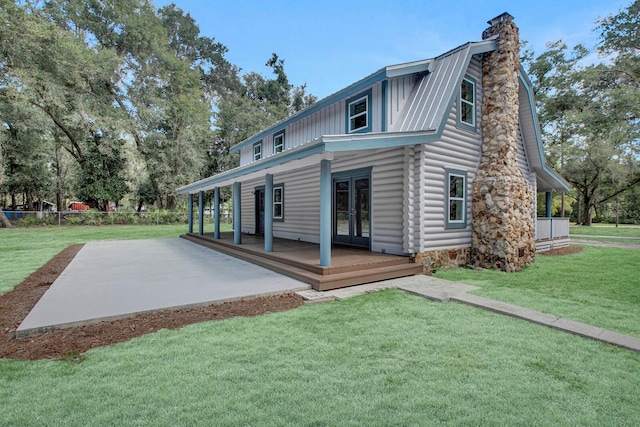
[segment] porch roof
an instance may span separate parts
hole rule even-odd
[[[284,151],[250,164],[235,168],[176,189],[177,194],[192,194],[230,185],[236,182],[241,182],[261,177],[267,174],[274,174],[303,168],[319,164],[321,160],[332,160],[334,156],[342,153],[389,148],[432,142],[438,139],[436,130],[413,132],[391,132],[360,134],[326,135],[289,150]]]

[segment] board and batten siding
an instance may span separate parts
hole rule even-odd
[[[346,99],[341,99],[314,113],[291,123],[285,127],[285,150],[294,148],[326,135],[340,135],[346,133]],[[387,85],[387,124],[390,128],[394,120],[399,117],[410,95],[416,80],[416,76],[406,76],[390,79]],[[371,86],[372,94],[372,132],[381,132],[383,128],[382,119],[382,84],[379,82]],[[273,156],[273,132],[265,136],[262,140],[262,158]],[[240,149],[240,167],[253,162],[253,144]],[[367,92],[368,87],[359,93]],[[279,133],[282,128],[275,127]]]
[[[418,252],[471,247],[471,204],[473,181],[478,168],[481,155],[481,129],[480,124],[482,116],[481,110],[482,88],[481,62],[475,57],[470,64],[466,74],[476,79],[476,132],[460,129],[457,125],[457,99],[460,91],[456,91],[456,100],[449,114],[440,140],[434,143],[424,144],[419,148],[420,165],[422,181],[422,190],[419,202],[422,217],[418,238],[410,236],[406,237],[420,242]],[[462,170],[467,172],[467,195],[466,199],[467,217],[467,227],[463,229],[446,229],[446,168]]]

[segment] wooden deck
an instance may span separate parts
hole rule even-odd
[[[242,235],[242,245],[233,244],[233,233],[221,233],[221,239],[217,240],[213,239],[213,233],[206,233],[201,236],[197,234],[185,234],[180,237],[215,250],[253,263],[312,285],[313,289],[321,291],[401,277],[409,276],[422,273],[422,266],[405,257],[371,252],[365,249],[337,246],[332,247],[332,264],[329,268],[320,266],[318,244],[274,238],[273,251],[267,254],[264,250],[264,238],[253,235]]]

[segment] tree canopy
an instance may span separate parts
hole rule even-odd
[[[523,60],[535,86],[539,115],[547,151],[553,164],[571,184],[576,202],[576,221],[591,225],[593,215],[606,216],[612,202],[631,195],[640,180],[639,158],[640,114],[640,0],[615,15],[611,15],[597,22],[596,30],[600,35],[597,50],[600,54],[598,62],[589,61],[589,52],[582,44],[570,49],[561,40],[549,43],[546,51],[536,57],[528,51]]]
[[[227,47],[211,38],[201,35],[196,20],[173,4],[157,9],[149,0],[76,0],[16,1],[0,0],[0,134],[1,154],[0,185],[6,202],[8,193],[14,208],[20,195],[27,205],[46,198],[54,198],[61,210],[64,198],[78,198],[104,210],[112,202],[129,201],[130,205],[154,204],[158,207],[172,209],[178,205],[177,187],[230,167],[236,161],[227,154],[229,146],[315,101],[302,87],[291,86],[284,70],[284,61],[275,54],[265,63],[275,74],[271,79],[255,72],[244,74],[226,59]]]

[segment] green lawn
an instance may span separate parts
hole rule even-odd
[[[262,316],[196,324],[177,331],[164,330],[124,343],[89,351],[81,363],[54,361],[23,362],[0,359],[0,425],[34,425],[167,425],[308,426],[363,425],[383,426],[402,425],[584,425],[640,425],[640,354],[456,303],[437,303],[393,289],[333,303],[306,305],[291,311]]]
[[[601,236],[618,236],[640,238],[640,226],[628,225],[620,225],[619,227],[615,227],[615,225],[605,224],[595,224],[591,226],[570,226],[570,235],[576,234],[580,235]]]
[[[173,225],[89,226],[51,227],[0,229],[0,294],[10,290],[57,253],[71,244],[82,243],[92,240],[119,239],[140,239],[177,237],[187,232],[187,224],[175,224]],[[225,231],[230,230],[229,224],[223,224],[221,228]],[[213,226],[207,225],[207,231]]]
[[[0,425],[133,425],[296,425],[306,426],[337,425],[585,425],[640,425],[640,354],[457,303],[436,303],[394,289],[341,301],[303,306],[287,312],[191,325],[176,331],[163,330],[120,344],[88,351],[80,363],[46,360],[31,362],[0,359]],[[479,294],[640,336],[640,292],[638,268],[640,251],[586,247],[583,253],[558,257],[538,256],[535,265],[516,274],[458,269],[437,274],[482,286]],[[185,225],[173,226],[133,226],[0,230],[3,245],[0,266],[2,278],[13,275],[12,286],[66,245],[93,239],[175,237],[185,231]]]
[[[435,276],[442,278],[466,283],[481,287],[475,294],[505,302],[514,304],[631,335],[640,337],[640,250],[592,247],[585,246],[583,252],[565,256],[549,256],[537,255],[533,265],[518,273],[508,273],[492,270],[451,269],[437,272]]]

